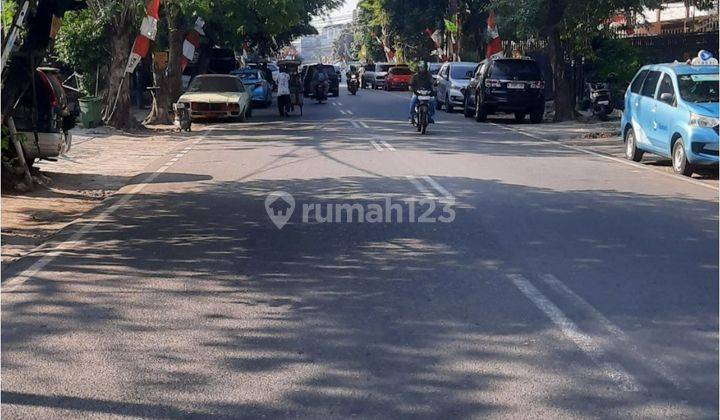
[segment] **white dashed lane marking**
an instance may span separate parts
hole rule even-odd
[[[570,340],[600,368],[603,374],[615,382],[622,390],[630,392],[638,392],[644,389],[632,375],[627,372],[622,366],[610,360],[599,341],[581,331],[575,323],[571,320],[551,301],[534,286],[531,282],[521,275],[517,274],[508,274],[507,276],[522,293],[559,328],[562,333]]]

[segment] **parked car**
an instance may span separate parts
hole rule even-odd
[[[413,73],[408,67],[402,66],[396,66],[389,69],[386,77],[385,90],[389,91],[395,89],[408,90]]]
[[[72,136],[69,131],[75,126],[75,116],[71,111],[67,95],[58,76],[59,72],[56,68],[40,67],[35,71],[35,80],[36,92],[35,99],[37,106],[36,121],[33,120],[33,103],[32,92],[29,88],[20,98],[16,107],[13,112],[13,117],[17,131],[26,140],[21,143],[26,159],[30,162],[36,159],[51,159],[69,151],[72,143]]]
[[[462,107],[464,104],[464,95],[463,91],[467,86],[474,73],[478,63],[466,62],[448,62],[443,65],[439,71],[436,81],[437,85],[437,98],[438,108],[445,107],[447,112],[452,112],[455,105]]]
[[[301,75],[303,82],[304,89],[303,89],[305,96],[311,96],[312,92],[311,83],[316,70],[321,66],[323,67],[329,78],[329,94],[336,96],[339,96],[339,85],[340,81],[334,66],[322,64],[310,64],[306,65],[303,65],[301,69]]]
[[[179,98],[178,102],[183,103],[189,108],[191,119],[216,118],[236,118],[242,121],[251,116],[252,112],[250,95],[239,78],[233,75],[206,75],[197,75],[190,83],[186,92]]]
[[[252,105],[271,106],[273,98],[272,91],[272,86],[261,74],[260,70],[252,68],[241,68],[230,73],[239,78],[247,90],[250,92]]]
[[[384,88],[388,70],[392,67],[407,67],[407,64],[379,63],[366,65],[361,77],[361,87],[365,88],[370,87],[374,89]]]
[[[621,121],[622,137],[625,143],[626,157],[637,162],[641,160],[645,151],[671,158],[673,170],[679,174],[690,176],[699,165],[713,165],[718,163],[718,130],[720,122],[720,109],[718,100],[719,68],[716,64],[696,66],[674,63],[644,66],[639,70],[627,90],[625,96],[625,109]]]
[[[545,84],[541,70],[536,61],[529,58],[490,58],[481,62],[477,67],[474,75],[464,92],[464,113],[466,117],[474,116],[477,122],[484,122],[488,115],[498,113],[513,113],[517,122],[522,121],[528,113],[533,124],[542,122],[545,107],[544,88]]]

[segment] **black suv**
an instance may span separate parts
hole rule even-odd
[[[323,67],[329,79],[329,94],[335,96],[339,96],[339,87],[340,79],[333,65],[319,64],[312,64],[303,67],[301,71],[301,76],[303,79],[305,96],[310,96],[312,92],[311,86],[313,77],[318,67]]]
[[[528,58],[492,58],[483,61],[478,65],[473,76],[464,92],[464,113],[466,117],[474,116],[477,122],[484,122],[489,114],[500,113],[513,113],[517,122],[522,121],[528,113],[533,124],[542,122],[545,107],[544,90],[545,85],[541,71],[536,61]]]

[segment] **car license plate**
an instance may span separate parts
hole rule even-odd
[[[604,100],[602,101],[598,101],[598,104],[603,105],[608,105],[609,103],[609,101],[608,100]]]
[[[508,83],[507,86],[508,89],[524,89],[525,85],[522,83]]]
[[[427,101],[431,100],[431,96],[418,96],[418,99],[422,101]]]

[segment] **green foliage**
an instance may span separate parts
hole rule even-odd
[[[3,34],[7,33],[8,29],[12,24],[14,16],[18,8],[18,5],[15,0],[2,0],[2,14],[1,14]]]
[[[101,16],[98,16],[89,9],[66,12],[55,42],[55,53],[60,60],[79,73],[84,76],[81,85],[81,90],[86,94],[90,94],[94,89],[95,76],[99,66],[101,73],[108,63],[109,53],[108,49],[110,41],[107,20]]]

